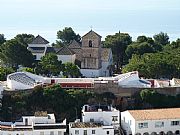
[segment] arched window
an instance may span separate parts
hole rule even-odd
[[[166,134],[162,131],[158,134],[160,135],[164,135]]]
[[[175,133],[176,135],[180,135],[180,131],[178,130],[176,130]]]
[[[173,135],[173,132],[172,131],[168,131],[167,134],[168,135]]]
[[[93,41],[89,40],[89,47],[92,47],[92,42]]]
[[[148,134],[150,133],[146,132],[142,135],[150,135]]]
[[[156,132],[152,132],[151,135],[157,135],[157,133]]]

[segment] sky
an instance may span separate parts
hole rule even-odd
[[[18,34],[26,33],[31,34],[37,36],[38,34],[42,36],[52,43],[56,41],[56,35],[58,30],[62,30],[66,27],[72,27],[74,31],[82,36],[90,30],[92,29],[102,36],[103,40],[107,35],[111,35],[117,32],[121,32],[128,33],[132,36],[133,40],[136,40],[137,36],[144,35],[152,37],[153,35],[162,32],[160,31],[167,33],[169,36],[171,41],[175,40],[180,37],[180,0],[0,0],[0,34],[4,34],[6,39],[10,39],[14,37]]]

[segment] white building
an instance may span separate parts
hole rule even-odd
[[[39,35],[31,42],[33,43],[29,44],[28,43],[28,48],[27,48],[33,55],[35,59],[36,60],[40,60],[41,58],[41,57],[45,56],[45,54],[50,53],[54,53],[57,55],[59,62],[61,59],[62,63],[69,62],[73,63],[75,62],[75,58],[76,58],[75,52],[74,52],[68,48],[66,47],[56,48],[51,46],[48,41]]]
[[[120,112],[114,108],[110,107],[112,106],[93,105],[84,105],[82,109],[82,122],[78,121],[77,121],[70,123],[69,124],[69,131],[70,135],[94,135],[92,134],[99,135],[113,135],[117,133],[115,132],[118,132],[120,124],[119,122],[120,116],[119,118]]]
[[[45,52],[49,46],[50,47],[52,46],[48,44],[50,43],[45,39],[39,35],[31,42],[33,43],[29,44],[28,45],[27,49],[32,52],[33,56],[34,56],[35,60],[40,60],[42,56],[43,57],[45,54]]]
[[[119,87],[125,87],[130,88],[134,87],[139,88],[147,88],[151,87],[151,82],[141,79],[138,76],[138,72],[136,71],[132,72],[118,75],[114,77],[108,77],[90,78],[50,78],[37,75],[27,72],[16,72],[8,75],[7,78],[7,87],[11,90],[18,90],[31,89],[38,85],[43,85],[41,86],[55,84],[60,84],[62,88],[94,88],[94,84],[97,83],[108,83],[109,81],[117,84],[118,82]]]
[[[66,131],[66,120],[63,121],[63,123],[57,123],[55,122],[55,118],[54,114],[48,114],[45,112],[39,112],[41,113],[36,113],[35,116],[24,116],[19,120],[14,123],[8,122],[1,122],[1,126],[0,124],[1,130],[0,135],[64,135],[64,134]]]
[[[129,110],[122,112],[121,113],[121,124],[123,129],[127,135],[158,135],[156,134],[163,135],[167,134],[170,135],[174,135],[172,134],[179,135],[180,133],[180,108],[170,108],[168,109],[161,109],[143,110]]]
[[[101,124],[97,123],[93,123],[87,122],[88,123],[79,122],[75,122],[73,123],[69,123],[69,135],[114,135],[114,130],[113,126],[104,126]]]
[[[96,122],[104,124],[102,125],[108,126],[110,125],[115,127],[116,128],[120,127],[119,126],[120,115],[120,111],[110,106],[94,105],[84,105],[82,111],[82,122]]]

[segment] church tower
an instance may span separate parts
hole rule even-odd
[[[95,32],[91,30],[92,31],[90,31],[82,37],[82,56],[81,69],[88,69],[97,70],[101,69],[102,65],[101,58],[101,36],[99,35]],[[91,70],[92,74],[94,73]],[[95,73],[94,76],[96,76]]]

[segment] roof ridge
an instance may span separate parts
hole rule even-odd
[[[50,42],[48,41],[44,38],[42,36],[38,35],[38,37],[37,35],[31,43],[32,44],[48,44]]]
[[[68,55],[68,53],[72,55],[73,54],[75,54],[75,52],[66,46],[63,46],[63,47],[59,49],[56,53],[60,53],[62,51],[66,49],[69,51],[67,52],[63,53],[67,55]]]
[[[101,38],[101,36],[94,31],[92,30],[89,31],[89,32],[82,36],[83,37],[87,35],[92,32],[96,35]]]

